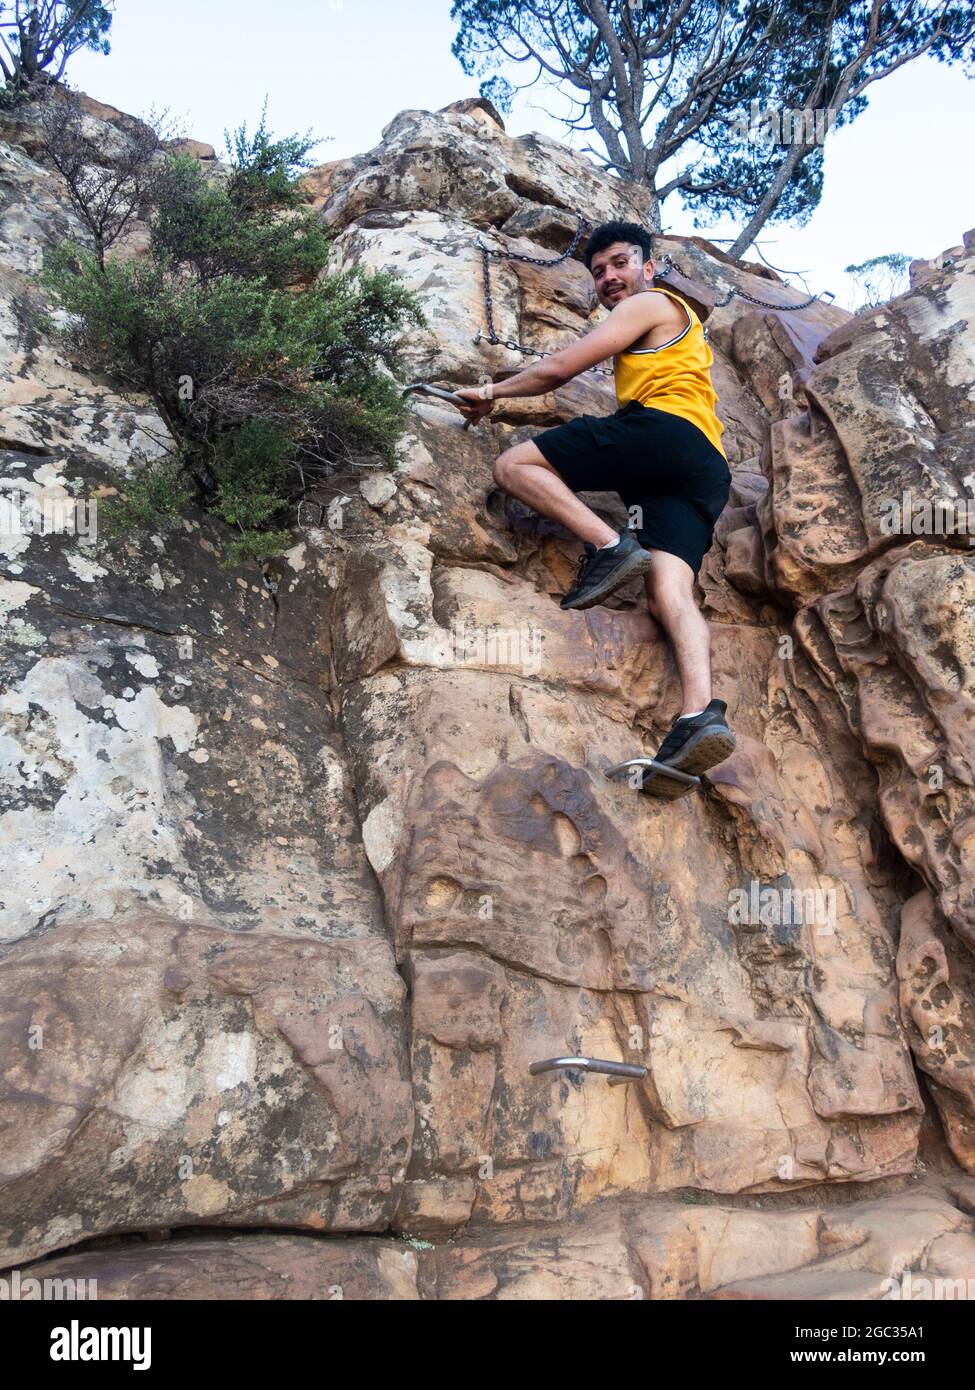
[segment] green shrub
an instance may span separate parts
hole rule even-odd
[[[291,542],[285,524],[307,488],[357,453],[375,453],[391,462],[406,419],[396,378],[401,374],[396,342],[406,326],[426,324],[417,299],[390,273],[324,272],[332,240],[316,213],[306,207],[299,181],[312,141],[298,135],[272,142],[262,116],[257,132],[249,138],[243,125],[231,140],[230,175],[208,178],[192,156],[162,154],[148,186],[149,253],[135,260],[104,259],[71,243],[56,248],[47,259],[43,279],[71,318],[61,332],[67,348],[87,366],[151,397],[175,439],[174,458],[149,470],[150,477],[119,485],[131,502],[130,516],[145,515],[153,496],[182,497],[176,479],[188,483],[186,497],[237,529],[233,556],[274,554]]]
[[[131,529],[166,528],[179,519],[193,500],[194,490],[179,460],[175,458],[162,461],[141,471],[133,477],[119,480],[119,496],[107,498],[99,503],[99,525],[105,534],[118,536]]]

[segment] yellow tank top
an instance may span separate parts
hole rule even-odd
[[[675,294],[667,290],[657,289],[676,301],[687,317],[688,323],[674,338],[656,348],[629,350],[620,353],[613,359],[616,394],[619,408],[634,400],[646,406],[685,417],[700,429],[726,459],[721,442],[724,426],[714,410],[719,398],[713,388],[710,376],[713,354],[704,336],[703,325],[693,310]]]

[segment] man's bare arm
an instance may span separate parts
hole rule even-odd
[[[575,343],[533,364],[493,387],[492,399],[540,395],[556,389],[584,371],[620,353],[649,331],[667,321],[669,301],[665,296],[648,292],[627,298],[613,308],[606,320]]]

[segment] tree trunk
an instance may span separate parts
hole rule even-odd
[[[649,183],[646,187],[648,193],[647,230],[654,234],[659,234],[661,229],[660,202],[655,187]]]
[[[774,212],[791,177],[801,161],[812,149],[813,145],[796,143],[792,145],[786,157],[782,162],[768,190],[752,217],[735,242],[729,249],[729,256],[738,260],[751,245],[770,215]]]

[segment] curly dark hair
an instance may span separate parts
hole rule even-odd
[[[591,263],[594,255],[619,241],[639,246],[645,261],[653,258],[653,239],[651,234],[636,223],[615,220],[601,224],[594,229],[587,241],[582,258],[587,268],[591,270]]]

